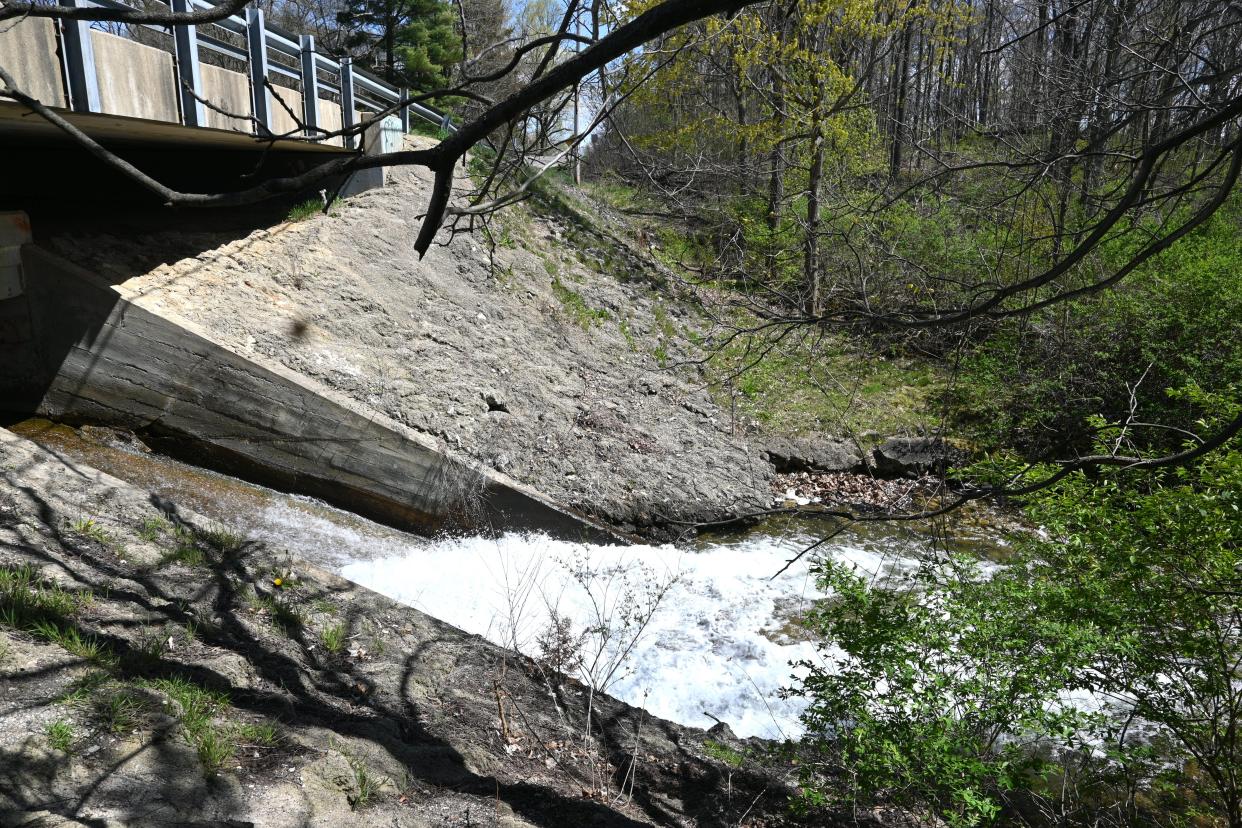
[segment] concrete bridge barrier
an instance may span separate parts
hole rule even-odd
[[[55,26],[53,20],[41,18],[26,18],[15,22],[7,21],[0,29],[0,63],[14,79],[18,86],[43,103],[57,108],[68,106],[62,83]]]

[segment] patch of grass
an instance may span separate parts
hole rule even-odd
[[[169,636],[165,630],[153,630],[144,628],[142,634],[136,643],[132,646],[128,656],[129,666],[141,671],[149,670],[159,664],[167,648]]]
[[[106,672],[95,670],[76,679],[70,684],[68,689],[57,698],[56,702],[77,706],[84,705],[94,693],[111,682],[111,678]]]
[[[627,319],[621,319],[619,322],[619,330],[627,345],[631,351],[638,351],[637,339]]]
[[[219,529],[199,529],[191,527],[180,526],[173,530],[174,548],[162,558],[165,562],[174,561],[190,566],[201,566],[212,560],[233,555],[244,548],[246,539],[242,536],[227,530]]]
[[[175,546],[163,558],[163,562],[178,562],[190,567],[201,566],[207,562],[207,556],[194,532],[183,527],[178,527],[174,532]]]
[[[171,530],[171,524],[163,518],[154,517],[145,519],[138,529],[138,533],[141,538],[149,542],[157,542],[163,534]]]
[[[311,606],[314,611],[323,615],[335,616],[339,611],[337,605],[325,598],[319,598],[314,601]]]
[[[37,638],[58,646],[87,662],[110,668],[115,667],[118,661],[116,656],[107,646],[91,635],[85,635],[75,626],[50,620],[41,620],[33,624],[28,631]]]
[[[347,640],[347,626],[344,621],[324,627],[320,632],[319,639],[325,650],[334,655],[340,653],[345,647]]]
[[[124,685],[114,686],[110,684],[96,687],[87,701],[92,717],[102,729],[114,734],[123,733],[137,729],[147,722],[152,711],[150,700],[137,689]],[[103,692],[108,688],[113,692]]]
[[[305,614],[298,608],[273,596],[262,595],[255,591],[247,597],[247,602],[253,611],[265,614],[272,624],[280,629],[287,635],[294,635],[303,629],[306,623]]]
[[[662,368],[668,367],[671,360],[665,345],[662,342],[653,349],[653,356],[656,361],[658,366]]]
[[[162,693],[179,706],[181,712],[179,718],[188,730],[198,730],[209,725],[212,717],[218,712],[230,706],[227,694],[202,687],[183,677],[175,676],[167,678],[156,679],[146,682],[147,686]]]
[[[388,781],[387,778],[378,776],[371,771],[365,763],[358,759],[350,757],[349,762],[354,774],[356,791],[350,798],[351,806],[356,810],[364,808],[373,803],[384,784]]]
[[[44,733],[50,746],[54,749],[64,753],[70,753],[75,738],[75,734],[72,725],[63,718],[49,723],[45,726]]]
[[[553,292],[573,321],[585,330],[611,318],[611,314],[605,309],[590,307],[581,295],[564,284],[558,277],[554,277],[552,283]]]
[[[193,736],[190,741],[196,749],[197,754],[206,776],[211,777],[216,775],[235,755],[236,746],[228,735],[212,728],[208,728]]]
[[[98,523],[93,518],[80,518],[70,523],[70,529],[77,534],[87,537],[100,543],[106,545],[110,544],[112,539],[108,532]]]
[[[249,723],[238,726],[235,732],[237,739],[241,742],[249,745],[268,748],[276,746],[282,740],[279,728],[274,722],[264,721],[259,723]]]
[[[745,755],[723,744],[712,740],[708,740],[704,742],[704,751],[708,756],[717,760],[732,768],[736,769],[741,767],[745,759]]]
[[[172,677],[150,681],[145,684],[166,696],[178,706],[178,717],[188,744],[195,748],[206,775],[214,776],[235,754],[235,744],[229,735],[215,725],[214,718],[229,707],[229,699],[225,693],[204,688],[182,677]]]
[[[225,556],[231,555],[243,549],[246,542],[246,538],[236,533],[221,529],[197,530],[196,534],[197,538]]]
[[[869,431],[884,435],[916,432],[923,425],[936,419],[931,413],[936,393],[944,382],[931,364],[861,350],[848,344],[844,339],[825,336],[785,340],[772,346],[757,339],[738,338],[709,362],[711,386],[719,404],[727,411],[734,407],[739,421],[754,419],[778,433],[814,433],[847,434]]]
[[[75,592],[39,579],[33,567],[0,567],[0,624],[22,631],[48,643],[55,644],[89,662],[110,666],[115,665],[115,656],[93,636],[83,634],[70,620],[77,612],[91,603],[94,596],[88,591]]]
[[[273,600],[268,607],[269,616],[275,625],[282,629],[288,635],[293,635],[302,629],[306,623],[305,615],[301,610],[287,603]]]
[[[88,591],[75,592],[41,580],[32,566],[25,565],[17,567],[0,567],[0,622],[16,629],[30,631],[34,624],[41,621],[61,622],[89,604],[94,596]]]
[[[322,199],[316,198],[310,198],[291,207],[286,217],[286,222],[298,222],[306,220],[323,211],[324,207],[324,203]]]
[[[418,116],[412,116],[410,120],[410,126],[409,133],[423,136],[439,140],[443,140],[448,137],[450,133],[437,124],[433,124],[424,120]]]

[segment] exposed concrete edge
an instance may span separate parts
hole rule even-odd
[[[22,248],[28,293],[47,385],[37,413],[57,419],[90,420],[131,428],[158,439],[187,443],[193,459],[223,466],[242,476],[315,496],[372,517],[424,531],[452,528],[473,530],[538,529],[566,538],[630,542],[612,528],[553,501],[550,497],[458,453],[443,444],[279,364],[255,356],[239,354],[183,319],[142,307],[99,276],[33,244]]]

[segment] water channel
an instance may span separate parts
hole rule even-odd
[[[576,652],[586,663],[577,669],[619,698],[682,724],[706,727],[723,720],[740,736],[797,736],[801,702],[780,692],[791,684],[799,662],[833,658],[815,647],[798,619],[814,601],[823,599],[805,559],[780,572],[788,561],[815,540],[818,526],[796,521],[772,522],[745,533],[696,539],[683,544],[614,546],[574,543],[538,534],[427,538],[399,531],[309,498],[278,492],[170,459],[107,429],[78,428],[30,419],[10,429],[73,461],[90,465],[205,516],[475,634],[534,656],[557,648],[553,619],[560,620],[565,640],[580,640]],[[815,550],[882,579],[918,563],[919,557],[945,547],[945,538],[908,525],[876,524],[843,534]],[[985,555],[1003,554],[1003,542],[963,530],[957,543]]]

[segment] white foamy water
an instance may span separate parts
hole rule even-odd
[[[625,619],[647,614],[653,591],[668,585],[648,624],[607,686],[608,693],[678,723],[708,727],[721,719],[741,736],[797,736],[801,700],[781,698],[780,689],[790,686],[797,671],[791,663],[821,658],[812,643],[800,640],[788,621],[821,595],[803,561],[773,579],[788,559],[806,546],[807,538],[758,536],[734,543],[700,544],[694,550],[672,546],[595,546],[554,540],[543,535],[507,534],[500,538],[445,539],[411,547],[401,553],[350,563],[339,570],[345,577],[466,630],[534,656],[553,617],[568,618],[573,635],[599,625],[623,629],[618,641],[607,643],[589,635],[585,648],[589,659],[601,650],[606,667],[593,671],[602,679],[633,639],[634,625],[626,628]],[[894,563],[875,550],[843,544],[826,552],[872,573]]]
[[[815,539],[805,533],[762,534],[683,547],[670,545],[606,546],[559,541],[542,534],[507,534],[495,540],[481,537],[429,539],[403,533],[306,498],[278,494],[263,508],[231,513],[232,522],[257,539],[292,550],[305,559],[471,633],[536,657],[553,618],[566,618],[571,639],[603,626],[618,632],[611,642],[586,633],[582,654],[596,667],[567,671],[625,701],[682,724],[709,727],[720,719],[741,736],[797,737],[803,700],[781,697],[800,671],[793,664],[823,658],[794,621],[821,594],[809,572],[809,560],[800,561],[776,576],[786,562]],[[910,554],[926,540],[906,533],[825,544],[815,552],[857,565],[861,572],[882,573],[914,564]],[[639,636],[633,618],[650,616]],[[667,586],[651,612],[654,591]]]

